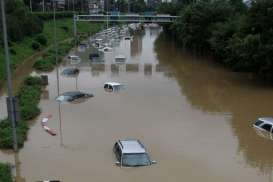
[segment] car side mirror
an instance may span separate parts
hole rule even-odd
[[[151,164],[157,164],[157,161],[153,160],[152,159]]]
[[[120,165],[121,163],[118,161],[115,162],[116,165]]]

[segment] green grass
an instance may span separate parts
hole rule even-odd
[[[73,37],[73,26],[72,28],[73,23],[71,19],[64,19],[66,20],[59,21],[56,23],[58,32],[56,32],[58,40],[56,41],[61,42],[63,42],[58,44],[58,53],[59,59],[57,60],[58,64],[62,59],[61,58],[67,54],[74,45],[72,40],[64,43],[63,40],[67,40],[69,38]],[[33,66],[36,70],[43,71],[49,71],[53,70],[56,65],[55,54],[55,50],[53,46],[47,53],[37,60]],[[93,34],[97,32],[102,29],[102,24],[93,24],[86,22],[79,22],[77,25],[78,32],[80,35],[79,39],[82,39]],[[53,42],[54,40],[54,32],[53,32],[51,27],[54,26],[53,22],[47,22],[44,31],[47,36],[49,42]]]
[[[0,163],[0,182],[11,182],[13,181],[12,178],[11,170],[9,165],[8,164],[4,164]]]
[[[19,66],[24,60],[32,55],[39,50],[33,50],[31,45],[38,35],[31,37],[27,37],[21,41],[19,42],[13,42],[10,46],[11,60],[11,64],[12,70],[13,70]],[[73,22],[72,18],[63,18],[65,19],[60,19],[56,20],[56,29],[57,41],[60,42],[70,38],[72,39],[73,37]],[[102,24],[85,22],[78,22],[77,27],[79,28],[77,29],[79,34],[87,34],[91,35],[97,32],[102,28]],[[53,44],[54,42],[54,28],[53,30],[54,25],[53,21],[47,21],[45,22],[44,23],[44,28],[42,33],[47,39],[47,46],[42,46],[41,49],[43,49]],[[2,82],[2,85],[5,78],[5,70],[4,51],[2,47],[0,50],[0,88]]]

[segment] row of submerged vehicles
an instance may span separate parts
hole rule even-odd
[[[129,167],[144,166],[148,166],[156,163],[157,162],[151,159],[147,149],[145,147],[139,140],[135,139],[124,139],[116,141],[113,147],[113,152],[116,156],[116,160],[115,164],[121,167],[124,166]],[[128,33],[128,29],[125,27],[120,28],[116,27],[112,27],[98,33],[90,39],[91,46],[95,47],[99,51],[97,52],[90,53],[89,58],[91,62],[95,62],[99,61],[100,56],[100,52],[108,52],[112,51],[113,42],[118,41],[121,39],[127,40],[131,40],[132,38]],[[79,91],[73,91],[69,92],[66,92],[58,96],[56,100],[60,102],[66,102],[77,103],[88,98],[94,97],[94,95],[92,94]],[[106,92],[117,92],[125,87],[123,84],[116,82],[105,82],[103,87]],[[74,77],[79,75],[80,70],[76,67],[63,69],[62,76]],[[72,65],[76,65],[81,62],[80,57],[75,55],[69,55],[68,59]],[[115,55],[115,63],[124,63],[126,59],[124,55]],[[88,48],[89,44],[83,43],[79,45],[79,49],[83,49]]]
[[[129,30],[128,26],[124,26],[120,27],[113,27],[109,28],[97,33],[88,40],[90,42],[84,41],[79,44],[78,51],[82,52],[91,46],[98,50],[93,52],[89,54],[89,58],[92,63],[99,63],[103,62],[102,57],[101,59],[103,53],[110,52],[112,51],[112,47],[118,45],[113,44],[113,41],[119,41],[123,38],[128,41],[129,34]],[[66,92],[57,97],[56,100],[61,102],[65,101],[66,102],[74,102],[83,101],[87,98],[93,97],[94,95],[78,91],[74,91],[72,92]],[[73,67],[69,68],[65,68],[62,73],[63,76],[72,77],[77,77],[80,71],[76,66],[81,62],[81,58],[76,55],[68,55],[67,58],[70,63]],[[121,84],[116,82],[106,82],[103,87],[105,91],[110,92],[115,92],[121,90],[125,86]],[[125,63],[126,57],[122,55],[115,55],[115,63]]]
[[[111,27],[97,33],[88,40],[86,41],[81,42],[78,47],[78,52],[85,52],[88,48],[93,47],[94,51],[92,51],[89,55],[89,60],[93,63],[99,63],[104,62],[103,58],[103,54],[113,52],[114,47],[118,47],[120,45],[120,41],[123,40],[132,40],[132,36],[130,34],[130,30],[135,30],[137,26],[138,28],[141,24],[131,24],[127,26],[124,26],[126,25],[120,27],[118,26]],[[75,65],[80,63],[81,62],[81,58],[79,56],[75,55],[70,55],[69,54],[68,59],[72,65]],[[126,62],[126,58],[123,54],[119,54],[114,56],[114,63],[124,63]]]

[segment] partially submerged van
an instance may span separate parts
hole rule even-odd
[[[110,92],[114,92],[118,91],[122,89],[124,85],[121,84],[117,82],[106,82],[105,81],[104,86],[105,91]]]

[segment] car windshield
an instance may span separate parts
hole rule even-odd
[[[149,165],[151,164],[148,156],[146,153],[138,153],[134,154],[123,154],[122,159],[122,165],[125,166],[144,166]]]
[[[66,101],[70,101],[68,100],[72,98],[69,96],[61,95],[57,97],[56,100],[61,102]]]
[[[257,121],[256,121],[254,125],[259,126],[263,123],[263,122],[259,120]]]

